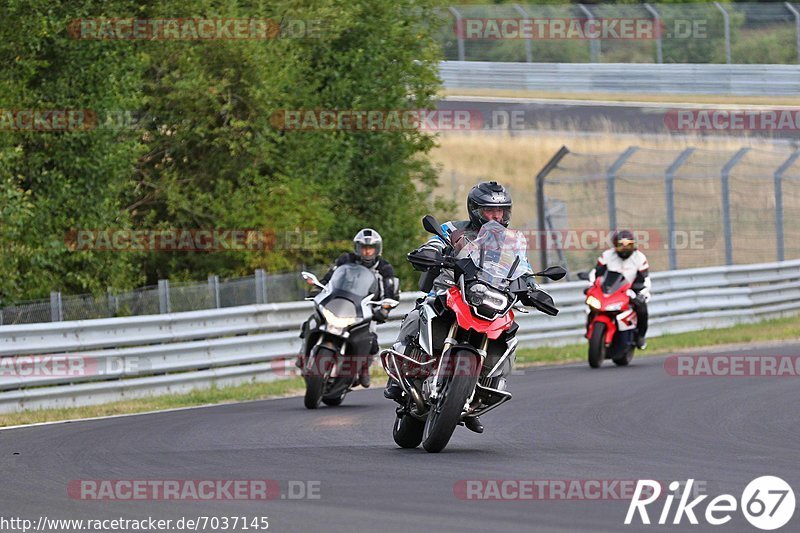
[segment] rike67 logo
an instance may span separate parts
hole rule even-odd
[[[739,507],[750,525],[762,530],[775,530],[787,524],[793,516],[796,502],[794,492],[788,483],[779,477],[771,476],[762,476],[751,481],[745,488],[739,501],[733,495],[727,494],[719,495],[708,502],[702,515],[697,507],[709,496],[705,495],[696,496],[691,502],[693,478],[687,481],[685,490],[681,491],[679,502],[674,512],[671,524],[678,525],[685,516],[691,525],[698,525],[698,514],[710,525],[722,525],[728,523]],[[662,497],[662,486],[657,480],[638,480],[624,523],[630,525],[637,513],[642,524],[652,524],[646,507]],[[669,489],[673,494],[667,494],[656,524],[662,525],[667,524],[671,513],[671,509],[675,496],[681,485],[677,480],[669,483]]]

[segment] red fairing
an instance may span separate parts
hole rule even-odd
[[[587,296],[593,296],[599,300],[603,309],[609,305],[619,302],[621,302],[622,306],[619,311],[620,312],[630,309],[630,299],[627,294],[632,285],[628,283],[624,284],[615,292],[609,295],[604,294],[601,288],[601,283],[598,279],[592,286],[587,293]]]
[[[617,330],[617,326],[616,321],[610,316],[606,314],[596,314],[587,331],[586,338],[591,338],[593,330],[596,324],[601,323],[606,324],[605,343],[610,344],[613,339],[613,337]]]
[[[472,329],[480,333],[486,334],[488,338],[494,340],[498,338],[502,333],[510,328],[514,320],[514,314],[511,310],[506,314],[497,318],[493,321],[482,319],[473,315],[471,307],[464,302],[460,290],[454,286],[448,290],[447,297],[447,306],[456,314],[458,326],[466,330]]]

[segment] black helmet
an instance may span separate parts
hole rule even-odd
[[[507,228],[511,218],[512,200],[510,195],[506,189],[501,185],[494,181],[489,182],[482,182],[474,186],[468,194],[467,203],[467,209],[469,216],[471,226],[475,229],[479,228],[489,220],[484,216],[483,210],[487,208],[502,208],[502,219],[498,221]]]
[[[364,228],[357,233],[353,240],[354,244],[354,250],[356,255],[364,266],[371,267],[378,261],[382,251],[382,238],[378,232],[369,228]],[[364,247],[374,247],[375,253],[370,256],[364,256]]]
[[[637,248],[634,235],[630,230],[619,230],[614,233],[613,238],[613,245],[618,256],[623,259],[629,258]]]

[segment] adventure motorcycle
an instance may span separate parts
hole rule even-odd
[[[364,266],[356,264],[345,264],[336,269],[327,285],[321,284],[314,274],[302,271],[302,278],[323,290],[315,296],[305,299],[314,301],[315,312],[304,334],[303,366],[301,371],[306,383],[304,402],[306,409],[316,409],[321,402],[331,406],[340,405],[346,396],[358,382],[359,370],[368,364],[374,337],[370,326],[374,316],[373,307],[381,307],[388,310],[397,306],[399,302],[392,299],[372,300],[378,293],[378,282],[374,274]]]
[[[423,220],[424,229],[442,239],[448,247],[444,254],[429,250],[412,252],[407,258],[417,270],[439,272],[443,268],[452,269],[454,283],[446,293],[427,298],[420,308],[420,331],[410,340],[404,354],[391,349],[381,351],[381,362],[388,375],[398,382],[404,391],[393,428],[394,441],[401,447],[414,448],[421,443],[427,452],[438,452],[445,448],[458,424],[462,424],[465,417],[482,415],[511,399],[511,394],[505,391],[505,378],[513,363],[512,355],[517,343],[513,308],[525,312],[523,305],[534,307],[550,316],[559,313],[551,297],[534,283],[532,274],[561,280],[566,273],[562,267],[551,267],[540,273],[533,274],[528,263],[526,241],[520,232],[509,230],[495,221],[484,224],[475,240],[467,243],[454,258],[446,252],[454,248],[434,217],[428,215]]]
[[[588,361],[591,368],[599,368],[605,359],[611,359],[617,366],[627,366],[633,359],[636,344],[637,315],[630,303],[631,299],[636,297],[636,293],[631,289],[632,285],[618,272],[607,271],[603,276],[597,278],[586,292],[586,302],[589,313],[586,337],[589,341]],[[588,280],[588,273],[580,273],[579,278]]]

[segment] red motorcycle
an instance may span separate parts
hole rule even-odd
[[[446,292],[428,297],[420,307],[420,328],[403,353],[390,349],[381,352],[381,361],[385,370],[403,389],[393,430],[394,441],[403,448],[416,448],[421,442],[426,452],[439,452],[447,445],[455,429],[466,417],[483,415],[509,400],[512,395],[505,390],[505,376],[510,372],[517,340],[513,309],[524,312],[523,306],[531,306],[549,315],[556,315],[558,311],[551,297],[532,282],[534,275],[560,280],[567,273],[562,267],[552,267],[535,274],[529,266],[524,236],[495,222],[484,224],[475,240],[467,244],[453,257],[453,245],[433,216],[423,218],[424,228],[442,239],[450,252],[416,251],[407,256],[417,270],[439,273],[442,268],[452,269],[454,283]]]
[[[588,361],[591,368],[599,368],[605,359],[611,359],[617,366],[627,366],[632,360],[634,355],[637,325],[637,314],[630,304],[635,295],[630,283],[618,272],[607,271],[604,276],[596,279],[593,284],[586,292],[586,303],[589,309],[588,325],[586,337],[589,341]],[[588,273],[580,273],[578,278],[588,280]]]

